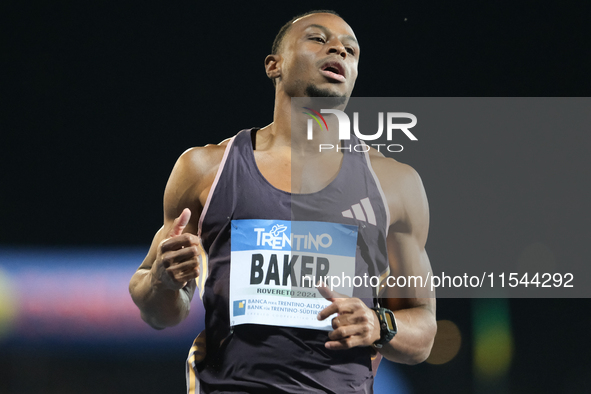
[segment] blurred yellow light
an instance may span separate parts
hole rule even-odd
[[[452,360],[457,354],[461,346],[461,334],[459,329],[456,324],[448,320],[441,320],[437,322],[438,329],[435,338],[433,347],[430,355],[426,361],[431,364],[438,365],[446,363]]]
[[[502,378],[508,371],[510,367],[513,353],[513,339],[511,330],[508,301],[505,299],[475,299],[473,302],[475,306],[473,311],[474,317],[474,371],[477,379],[489,381]]]
[[[16,306],[16,298],[14,294],[12,283],[10,281],[8,276],[0,269],[0,340],[5,336],[6,336],[11,328],[15,318],[17,309]]]

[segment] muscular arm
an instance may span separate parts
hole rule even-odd
[[[180,282],[166,272],[167,264],[158,251],[167,239],[173,239],[172,231],[174,227],[181,230],[178,224],[180,220],[169,220],[168,227],[166,223],[156,234],[149,252],[144,261],[132,277],[129,287],[132,298],[140,310],[142,319],[154,328],[161,329],[178,324],[187,317],[190,307],[190,302],[193,296],[196,285],[194,279],[190,279],[186,282]],[[198,274],[198,264],[196,272]]]
[[[388,201],[392,217],[387,240],[390,271],[391,276],[398,277],[421,276],[424,280],[431,271],[431,267],[425,248],[428,233],[429,217],[427,200],[421,180],[417,173],[409,166],[385,158],[373,160],[377,162],[374,167],[381,182]],[[380,349],[380,354],[393,361],[412,364],[424,361],[430,353],[436,331],[435,306],[435,296],[428,287],[407,288],[387,287],[381,297],[381,305],[394,311],[398,327],[398,332],[391,342]],[[386,179],[386,173],[391,174]]]
[[[223,146],[208,146],[203,148],[193,148],[181,155],[170,176],[164,193],[164,225],[156,234],[146,257],[130,281],[129,290],[132,298],[140,310],[142,319],[157,330],[178,324],[187,317],[196,286],[195,278],[199,275],[199,257],[201,253],[201,247],[197,236],[199,216],[213,180],[219,159],[223,153]]]
[[[379,155],[373,154],[372,165],[383,188],[391,215],[389,231],[387,238],[390,276],[420,276],[425,278],[431,269],[425,249],[428,227],[428,208],[425,193],[418,174],[410,167]],[[383,307],[393,310],[397,321],[398,333],[391,341],[379,350],[382,355],[392,361],[409,364],[414,364],[424,361],[429,355],[436,331],[435,308],[435,295],[426,288],[409,288],[402,290],[397,287],[385,286],[380,296],[380,302]],[[374,311],[370,309],[359,299],[343,297],[323,287],[321,292],[332,304],[319,313],[319,319],[323,320],[334,313],[338,313],[331,323],[335,331],[330,332],[326,347],[332,349],[345,349],[357,346],[370,346],[380,338],[379,322]]]

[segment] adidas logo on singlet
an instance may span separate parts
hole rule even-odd
[[[369,198],[365,198],[360,200],[360,204],[358,203],[352,205],[351,208],[346,210],[342,212],[342,216],[344,217],[353,219],[354,218],[361,221],[367,222],[371,224],[376,225],[376,219],[375,214],[370,202]]]

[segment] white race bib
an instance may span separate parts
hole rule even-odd
[[[357,242],[357,226],[333,223],[304,221],[258,220],[232,220],[231,227],[230,316],[231,326],[243,324],[260,324],[324,330],[332,330],[330,318],[321,321],[317,321],[317,314],[330,304],[318,291],[315,286],[318,282],[331,283],[330,278],[336,276],[343,279],[341,287],[333,287],[334,291],[347,296],[352,296],[352,287],[346,278],[353,278],[355,274],[355,258]]]

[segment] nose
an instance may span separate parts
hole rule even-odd
[[[341,41],[336,38],[334,38],[329,42],[328,51],[329,54],[334,53],[340,56],[344,59],[346,58],[348,54],[346,50],[346,49],[341,42]]]

